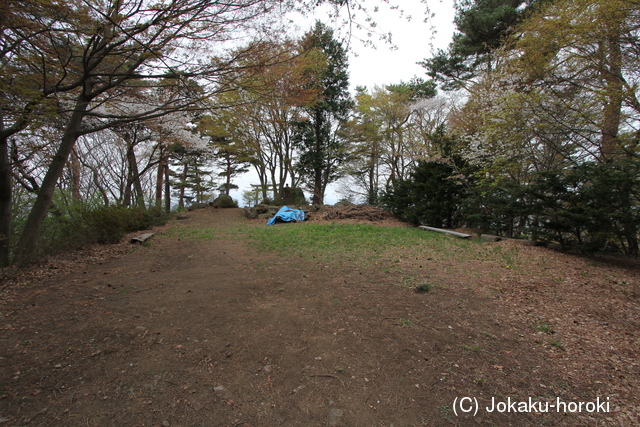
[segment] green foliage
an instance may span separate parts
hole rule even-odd
[[[437,93],[435,81],[431,80],[426,81],[421,78],[414,77],[407,83],[402,82],[399,84],[386,85],[386,89],[391,92],[396,94],[401,95],[410,101],[415,101],[419,99],[426,99],[435,97]]]
[[[382,199],[384,206],[403,219],[417,225],[422,224],[437,227],[446,227],[451,228],[460,225],[462,219],[461,214],[461,208],[464,197],[467,191],[454,167],[450,164],[443,162],[432,162],[420,161],[411,173],[410,178],[403,180],[396,180],[387,190]]]
[[[90,239],[98,243],[117,243],[127,233],[139,230],[143,230],[155,225],[163,224],[166,220],[165,216],[161,209],[155,208],[146,209],[138,208],[129,208],[118,206],[109,206],[85,211],[80,215],[80,220],[88,232],[94,236]]]
[[[602,163],[589,162],[561,170],[541,172],[533,175],[530,183],[519,184],[512,180],[504,180],[479,187],[473,196],[467,199],[467,219],[470,225],[510,236],[531,236],[536,240],[557,243],[563,248],[575,248],[588,252],[606,249],[633,255],[638,253],[637,231],[640,226],[640,214],[638,210],[636,197],[640,190],[640,163],[635,160],[621,160]]]
[[[510,237],[518,237],[529,229],[528,217],[530,212],[524,192],[524,187],[511,180],[504,179],[494,182],[479,181],[474,188],[474,192],[469,194],[464,203],[464,209],[466,220],[468,225],[479,228],[483,231],[488,231]]]
[[[550,172],[538,175],[528,191],[534,211],[538,218],[541,237],[560,242],[564,246],[576,246],[585,251],[591,252],[597,250],[617,248],[621,252],[634,255],[638,255],[638,245],[637,236],[640,223],[640,213],[637,208],[636,197],[640,189],[640,162],[633,160],[622,160],[603,163],[584,163],[561,173]]]
[[[213,207],[216,208],[237,208],[238,206],[235,200],[231,198],[232,197],[227,195],[223,194],[219,196],[213,201]]]
[[[192,149],[180,144],[174,144],[170,149],[171,157],[173,161],[173,165],[182,170],[171,181],[172,187],[176,190],[181,206],[184,207],[184,201],[185,195],[189,195],[197,202],[205,202],[210,196],[210,192],[214,187],[212,176],[213,172],[209,164],[213,158],[213,148],[209,147],[202,149]]]
[[[113,205],[109,206],[89,207],[85,205],[75,203],[68,206],[56,207],[43,223],[42,233],[37,249],[38,257],[73,249],[79,249],[87,245],[97,243],[117,243],[126,234],[134,231],[147,229],[153,226],[165,224],[167,216],[160,208],[152,208],[146,209],[137,207],[133,208]]]
[[[251,189],[243,191],[242,195],[245,206],[256,206],[262,202],[263,196],[263,191],[259,188],[251,188]]]
[[[322,204],[327,185],[339,177],[338,168],[347,158],[346,141],[337,134],[337,127],[346,120],[352,104],[348,90],[349,84],[347,52],[339,41],[335,39],[332,30],[318,21],[313,30],[306,35],[301,44],[303,52],[318,52],[325,60],[325,65],[322,70],[313,69],[309,72],[319,73],[317,80],[319,95],[315,103],[306,109],[307,115],[295,123],[293,142],[302,151],[296,169],[299,175],[313,190],[313,203]]]
[[[453,39],[446,51],[440,49],[432,58],[426,60],[421,64],[428,70],[427,74],[436,81],[443,83],[443,89],[447,90],[458,89],[475,76],[478,69],[485,65],[490,64],[492,52],[500,46],[513,27],[526,13],[528,9],[537,0],[464,0],[456,4],[457,11],[455,21],[458,32],[454,34]]]
[[[427,293],[431,292],[432,288],[433,287],[429,284],[427,283],[423,283],[418,285],[414,288],[415,292],[420,293]]]

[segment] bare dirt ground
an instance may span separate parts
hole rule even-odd
[[[640,426],[640,368],[638,357],[640,334],[640,271],[636,260],[586,258],[508,242],[477,244],[517,255],[518,268],[479,256],[472,260],[420,258],[405,252],[394,271],[304,258],[291,260],[277,254],[258,252],[247,238],[222,233],[229,225],[263,226],[263,222],[245,220],[239,210],[204,209],[158,229],[148,245],[135,246],[125,243],[71,254],[46,261],[0,286],[0,426],[477,426],[615,426]],[[177,228],[218,227],[224,239],[186,240],[166,231]],[[437,285],[430,293],[418,293],[398,284],[400,268],[403,275],[426,276]],[[514,404],[531,398],[537,405]],[[405,226],[386,219],[383,226]]]

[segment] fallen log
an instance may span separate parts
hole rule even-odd
[[[465,239],[469,239],[473,237],[472,235],[457,232],[438,228],[425,226],[419,226],[419,228],[424,230],[437,232],[452,235],[461,238]]]
[[[146,233],[139,236],[134,237],[131,239],[131,243],[143,243],[148,239],[156,233]]]

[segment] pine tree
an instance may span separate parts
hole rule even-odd
[[[302,52],[316,52],[319,60],[325,62],[319,71],[314,67],[311,72],[317,73],[314,84],[319,86],[320,94],[317,100],[306,109],[306,118],[297,122],[294,140],[297,146],[302,152],[297,167],[300,176],[313,190],[312,203],[322,205],[327,185],[339,177],[339,166],[347,159],[346,141],[341,138],[337,131],[340,125],[345,123],[353,102],[348,94],[348,63],[347,54],[341,43],[334,38],[333,31],[318,21],[313,30],[306,34],[301,44]]]
[[[421,64],[428,70],[427,74],[436,81],[441,82],[443,90],[452,90],[461,88],[475,77],[478,70],[483,69],[490,69],[492,64],[492,52],[498,48],[514,26],[532,7],[547,0],[464,0],[456,5],[457,12],[455,22],[458,32],[454,34],[453,39],[446,51],[440,49],[434,57],[426,60]]]

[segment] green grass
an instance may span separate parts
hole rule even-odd
[[[426,292],[427,293],[431,292],[432,288],[433,287],[429,284],[425,283],[420,283],[422,284],[417,285],[414,290],[418,293],[422,293]]]
[[[560,350],[565,351],[565,349],[561,342],[559,340],[553,339],[549,341],[549,345]]]
[[[474,353],[478,352],[481,348],[481,347],[478,343],[470,345],[463,344],[462,346],[466,351]]]
[[[398,320],[398,323],[403,326],[410,326],[411,324],[410,320],[406,318],[402,318]]]
[[[228,227],[193,228],[189,226],[175,226],[165,232],[167,236],[197,241],[223,239],[249,239],[259,251],[274,252],[291,258],[297,257],[342,265],[346,263],[353,263],[365,267],[375,267],[378,271],[388,274],[404,273],[403,262],[414,263],[416,267],[428,266],[422,263],[428,261],[432,265],[440,260],[463,262],[479,260],[497,262],[500,266],[508,263],[511,267],[519,263],[518,249],[497,249],[483,244],[478,240],[464,240],[411,227],[384,227],[362,224],[321,224],[310,222],[294,224],[280,224],[273,226],[248,226],[236,223]],[[428,285],[416,278],[412,288],[419,292],[428,292],[440,285],[432,284]],[[419,289],[415,287],[421,284],[425,285]],[[415,274],[407,271],[411,277]]]
[[[541,332],[546,333],[553,333],[553,328],[551,324],[546,322],[541,322],[537,325],[537,329]]]
[[[380,267],[390,270],[391,266],[399,260],[398,251],[405,253],[409,251],[413,253],[422,252],[427,248],[446,246],[450,244],[445,237],[414,228],[388,228],[366,225],[342,225],[306,223],[291,225],[279,225],[261,228],[246,228],[241,230],[248,238],[253,239],[260,250],[275,251],[285,255],[295,255],[307,258],[318,258],[330,260],[361,261],[365,260],[369,263],[386,263]]]

